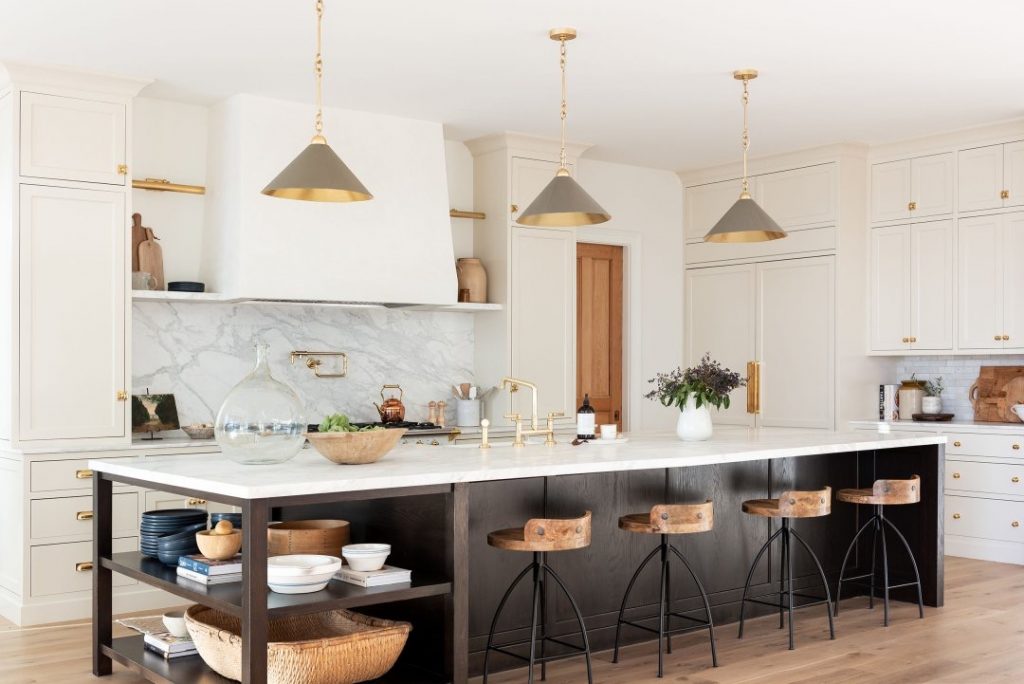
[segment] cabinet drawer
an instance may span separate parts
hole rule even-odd
[[[945,533],[954,535],[1017,542],[1024,542],[1024,502],[1016,502],[945,495]]]
[[[86,459],[82,459],[51,461],[38,461],[31,463],[30,472],[30,487],[33,492],[39,492],[81,489],[91,489],[93,484],[93,474],[88,468],[88,461],[94,459],[104,459],[109,457],[102,454],[98,454]],[[114,482],[114,486],[125,486]]]
[[[31,548],[31,595],[37,597],[68,593],[89,591],[92,587],[92,579],[93,545],[91,541],[39,546]],[[113,553],[128,552],[138,549],[138,536],[113,539]],[[113,572],[113,586],[124,586],[136,584],[135,580]],[[90,566],[82,566],[84,562]]]
[[[1024,435],[1014,436],[964,433],[956,434],[947,432],[946,454],[950,456],[967,455],[1012,458],[1024,458]]]
[[[957,490],[1000,494],[1024,495],[1024,465],[948,460],[946,464],[946,478],[945,487],[948,492]]]
[[[49,538],[79,535],[88,539],[92,539],[92,529],[93,500],[91,496],[48,499],[36,499],[31,502],[30,522],[31,538],[36,540]],[[113,495],[113,534],[134,534],[138,528],[138,492],[125,492]]]

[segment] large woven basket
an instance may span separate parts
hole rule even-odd
[[[406,428],[390,428],[359,432],[329,432],[325,433],[311,432],[305,435],[316,451],[329,460],[337,464],[363,464],[372,463],[378,460],[395,447],[401,438],[406,432]]]
[[[344,610],[326,612],[271,619],[269,624],[267,684],[352,684],[381,677],[392,668],[403,649],[412,626],[408,623],[379,619]],[[185,618],[188,631],[200,655],[208,666],[224,677],[241,681],[241,648],[240,623],[237,618],[201,605],[193,605],[186,611]]]

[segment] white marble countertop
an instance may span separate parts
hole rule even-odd
[[[126,443],[122,445],[110,444],[90,444],[86,441],[72,446],[36,446],[18,449],[0,448],[5,453],[16,455],[60,454],[86,454],[96,452],[151,452],[165,449],[169,450],[203,448],[211,451],[220,450],[214,439],[205,440],[201,439],[191,439],[183,431],[162,432],[161,439],[153,440],[144,440],[140,438],[133,438],[130,443]]]
[[[930,432],[934,431],[949,432],[961,431],[996,434],[1019,435],[1024,434],[1024,423],[1002,423],[967,420],[955,420],[940,422],[863,420],[861,421],[850,421],[850,427],[855,430],[867,428],[882,431],[911,431]]]
[[[406,445],[395,448],[377,463],[357,466],[340,466],[329,462],[311,449],[302,450],[294,459],[283,464],[263,466],[241,466],[220,455],[155,456],[89,461],[90,469],[142,481],[244,499],[391,488],[536,477],[694,466],[946,443],[946,437],[934,434],[880,434],[775,428],[761,429],[717,428],[713,438],[704,442],[681,442],[672,434],[629,434],[625,442],[574,446],[564,441],[551,448],[540,444],[518,449],[506,446],[483,451],[473,445],[440,447]]]

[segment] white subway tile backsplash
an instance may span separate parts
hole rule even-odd
[[[970,388],[977,378],[980,367],[984,365],[1024,365],[1024,355],[1000,356],[976,355],[978,356],[938,356],[902,357],[897,361],[895,382],[908,378],[915,373],[919,379],[933,379],[941,375],[946,388],[943,394],[943,411],[956,413],[957,418],[968,420],[974,417],[968,394]]]

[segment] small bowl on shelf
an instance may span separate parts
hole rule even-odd
[[[211,424],[207,424],[195,424],[183,426],[181,428],[191,439],[204,440],[210,440],[214,439],[214,426]]]
[[[307,439],[316,451],[333,463],[351,465],[374,463],[379,460],[396,446],[406,431],[403,427],[355,432],[311,432],[306,434]]]
[[[342,548],[342,556],[352,570],[360,572],[376,571],[382,568],[391,550],[391,546],[387,544],[365,543],[347,545]]]
[[[213,529],[195,532],[195,542],[201,554],[211,560],[226,560],[234,557],[240,549],[242,544],[242,538],[241,531],[234,528],[230,520],[220,520]]]
[[[324,589],[342,565],[341,559],[333,556],[305,554],[293,554],[289,555],[268,557],[267,582],[271,590],[278,593],[291,594],[311,593]]]

